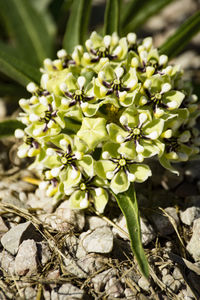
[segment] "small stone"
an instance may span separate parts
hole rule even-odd
[[[83,299],[84,295],[84,291],[80,289],[69,283],[65,283],[59,288],[58,293],[58,300],[66,300],[79,299]]]
[[[14,255],[17,253],[19,245],[25,240],[30,238],[35,240],[36,241],[41,241],[41,237],[39,233],[38,233],[33,225],[29,220],[28,222],[22,223],[12,228],[2,236],[1,241],[2,244],[4,248],[12,254]]]
[[[122,285],[118,278],[116,277],[111,277],[106,284],[105,289],[107,296],[108,294],[108,300],[110,297],[117,298],[121,298],[123,295],[123,290]]]
[[[165,236],[173,233],[174,231],[174,229],[172,225],[167,216],[165,216],[161,211],[157,213],[153,213],[151,216],[152,221],[154,224],[157,230],[160,234],[161,236]],[[169,207],[165,209],[165,212],[173,218],[177,225],[179,224],[179,220],[178,216],[174,207]]]
[[[81,234],[81,241],[84,248],[87,252],[104,253],[109,253],[112,251],[113,247],[113,236],[112,232],[110,228],[106,226],[102,226],[104,227],[99,227],[92,231],[90,230]]]
[[[50,271],[47,276],[48,279],[53,279],[54,280],[59,278],[60,277],[60,273],[59,269],[55,269],[57,270]]]
[[[19,250],[15,259],[15,270],[16,274],[22,276],[26,275],[29,276],[37,273],[37,248],[36,244],[34,240],[28,239],[30,240],[26,240],[20,245]]]
[[[0,253],[0,265],[3,270],[8,273],[13,274],[14,274],[14,257],[11,255],[5,250]]]
[[[37,243],[38,255],[40,259],[42,265],[45,265],[51,258],[51,252],[47,242],[42,241]]]
[[[142,241],[143,245],[146,245],[152,241],[155,237],[156,236],[154,231],[152,227],[149,223],[145,217],[141,217],[140,220],[141,229],[142,237]],[[126,222],[125,218],[123,214],[121,214],[116,223],[116,225],[117,225],[121,228],[128,234],[127,225],[126,227]],[[113,231],[114,234],[126,240],[129,240],[129,237],[122,233],[121,231],[114,227],[112,231]]]
[[[177,293],[181,286],[182,285],[180,281],[178,280],[174,280],[174,282],[170,285],[170,289],[174,292]]]
[[[106,226],[108,226],[108,223],[106,221],[101,218],[97,216],[89,216],[88,215],[87,220],[90,230],[93,230],[99,227]]]
[[[106,270],[98,274],[91,279],[92,282],[94,287],[95,292],[97,292],[97,293],[105,289],[105,286],[106,284],[112,277],[117,275],[117,271],[116,270],[111,268],[111,269]]]
[[[137,300],[136,296],[137,292],[136,288],[134,292],[131,288],[126,288],[124,291],[124,293],[127,299],[136,300]]]
[[[163,283],[167,286],[170,287],[174,281],[174,278],[169,274],[168,274],[162,277],[162,279]]]
[[[5,224],[1,216],[0,217],[0,239],[8,230],[8,228]]]
[[[140,287],[141,288],[146,291],[149,291],[150,285],[149,281],[144,277],[141,277],[138,282],[138,284]]]
[[[196,219],[200,218],[200,207],[197,207],[193,206],[191,207],[190,207],[183,211],[180,211],[180,216],[182,223],[183,223],[190,226],[194,221]]]
[[[85,225],[85,221],[84,212],[80,210],[74,210],[69,207],[69,201],[65,201],[61,203],[61,205],[57,208],[56,213],[57,217],[58,217],[64,222],[68,224],[68,229],[73,228],[78,231],[82,231]]]
[[[179,271],[179,268],[175,267],[175,268],[172,275],[173,275],[173,278],[177,280],[181,280],[183,278],[183,274],[182,276],[180,269]]]
[[[170,271],[166,268],[163,268],[161,272],[162,274],[162,276],[166,276],[169,272]]]
[[[45,191],[40,189],[38,189],[34,192],[36,193],[29,193],[28,195],[28,199],[27,203],[31,208],[35,209],[39,209],[43,210],[48,213],[51,213],[53,210],[53,202],[51,197],[47,197]]]
[[[26,300],[35,300],[36,298],[36,293],[37,295],[36,289],[33,288],[29,286],[27,287],[26,287],[24,291],[24,295]]]
[[[195,220],[193,224],[193,233],[191,238],[186,248],[187,248],[188,252],[192,255],[195,261],[199,261],[200,259],[200,218],[199,218]]]

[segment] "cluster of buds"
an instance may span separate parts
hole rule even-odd
[[[98,212],[102,213],[108,201],[110,189],[115,194],[126,192],[132,182],[144,182],[151,174],[151,170],[147,163],[149,158],[156,156],[164,168],[178,173],[171,163],[185,161],[199,153],[200,140],[199,132],[195,125],[200,113],[196,95],[192,95],[191,88],[183,81],[183,73],[179,66],[168,65],[168,56],[159,54],[158,50],[152,46],[152,37],[139,41],[134,33],[130,33],[125,37],[119,38],[116,33],[102,37],[94,31],[86,42],[84,47],[78,45],[70,56],[64,49],[58,51],[56,60],[45,59],[42,74],[40,87],[33,83],[28,84],[27,89],[32,95],[30,99],[21,99],[19,103],[23,111],[18,118],[27,126],[24,130],[16,129],[15,136],[24,140],[18,151],[19,157],[36,157],[32,167],[37,169],[42,179],[39,187],[46,190],[48,196],[52,196],[55,201],[62,199],[68,199],[72,208],[85,209],[92,204]]]

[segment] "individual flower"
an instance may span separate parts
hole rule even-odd
[[[81,181],[75,184],[70,185],[66,182],[64,182],[64,191],[65,195],[69,196],[70,207],[74,209],[83,209],[87,208],[92,204],[93,204],[96,210],[100,213],[102,213],[108,201],[108,194],[105,188],[104,187],[104,181],[98,178],[94,177],[82,177]]]
[[[151,175],[151,171],[149,167],[144,164],[140,164],[136,163],[134,159],[128,159],[122,155],[118,153],[119,144],[107,142],[102,149],[102,159],[96,162],[95,169],[97,175],[101,178],[105,180],[106,179],[110,180],[110,184],[109,186],[113,192],[117,194],[126,191],[129,187],[131,182],[142,182],[146,180]]]
[[[20,158],[28,157],[32,157],[36,156],[40,153],[41,147],[39,143],[34,139],[31,137],[26,135],[26,134],[23,130],[19,129],[16,129],[15,132],[15,137],[21,139],[23,139],[23,144],[20,145],[17,153]]]
[[[157,154],[161,154],[164,150],[164,144],[158,139],[162,133],[164,125],[164,119],[153,119],[149,110],[145,110],[133,108],[129,108],[124,111],[119,120],[122,126],[113,123],[107,124],[107,129],[111,140],[116,143],[120,144],[118,151],[120,154],[130,159],[135,159],[141,161],[146,157],[151,157]]]

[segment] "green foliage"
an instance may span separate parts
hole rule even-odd
[[[187,44],[192,38],[192,37],[200,31],[200,11],[199,11],[189,18],[177,29],[173,35],[169,37],[165,43],[160,47],[160,53],[163,53],[169,56],[169,58],[172,58],[176,56]]]
[[[19,121],[12,119],[8,120],[7,120],[0,122],[0,138],[4,138],[5,137],[14,135],[14,133],[17,127],[18,128],[24,129],[25,128],[24,124],[23,124]]]
[[[91,6],[91,0],[74,0],[72,4],[70,16],[67,24],[66,31],[64,36],[63,45],[65,49],[69,52],[72,52],[73,48],[77,45],[83,44],[84,40],[85,40],[85,36],[87,29],[87,25],[88,25]]]
[[[149,274],[148,262],[143,248],[141,238],[140,219],[137,202],[135,190],[133,185],[132,183],[129,189],[129,190],[124,193],[119,193],[121,194],[115,195],[113,194],[121,210],[125,217],[130,238],[132,250],[137,260],[140,269],[143,275],[148,278]]]
[[[104,21],[104,35],[108,34],[110,35],[114,32],[118,33],[119,31],[119,24],[120,4],[120,0],[107,0],[106,8],[105,12]]]

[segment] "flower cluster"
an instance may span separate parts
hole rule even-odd
[[[116,194],[125,192],[132,182],[143,182],[151,175],[151,171],[146,162],[149,157],[157,156],[162,165],[173,172],[178,173],[170,163],[185,161],[199,152],[200,139],[198,129],[194,127],[199,114],[197,97],[191,93],[191,89],[182,79],[183,73],[179,66],[168,65],[168,56],[159,54],[158,50],[152,46],[152,38],[148,37],[140,42],[134,33],[130,33],[125,37],[119,38],[116,33],[102,37],[94,31],[86,42],[84,47],[78,45],[70,56],[64,49],[58,51],[56,60],[45,59],[43,68],[40,87],[32,82],[28,84],[27,89],[32,95],[29,99],[21,99],[19,103],[23,111],[18,118],[27,126],[24,130],[16,129],[15,136],[24,140],[18,151],[19,157],[36,157],[32,167],[37,169],[42,179],[40,187],[56,200],[61,199],[69,199],[72,208],[84,209],[93,204],[98,212],[103,212],[109,197],[109,189]]]

